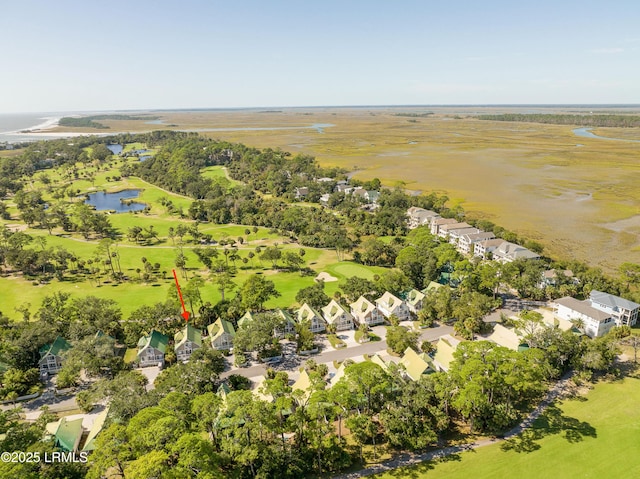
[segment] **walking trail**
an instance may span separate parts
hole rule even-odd
[[[334,479],[354,479],[387,472],[395,469],[449,456],[450,455],[479,448],[504,441],[518,435],[531,425],[545,410],[549,406],[567,390],[567,386],[573,373],[568,373],[551,388],[544,399],[540,403],[522,422],[507,432],[500,438],[490,438],[470,443],[448,447],[420,454],[406,453],[398,456],[391,460],[356,471],[333,476]]]

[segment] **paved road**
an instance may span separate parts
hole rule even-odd
[[[318,363],[330,363],[334,361],[340,362],[348,359],[366,354],[370,355],[387,350],[387,344],[385,340],[366,343],[362,345],[340,349],[326,349],[317,354],[306,357],[300,357],[292,350],[290,343],[284,347],[289,346],[289,350],[284,351],[284,361],[278,364],[270,366],[277,370],[293,370],[302,365],[308,358],[312,358]],[[238,374],[250,378],[260,376],[266,373],[267,368],[264,364],[259,364],[244,368],[233,368],[221,374],[221,378],[225,378],[232,374]],[[421,340],[435,341],[441,336],[453,333],[453,327],[445,325],[440,325],[436,327],[423,330],[420,337]]]
[[[472,450],[509,439],[519,434],[525,429],[529,427],[544,411],[544,410],[566,391],[567,385],[571,378],[572,372],[566,375],[552,387],[536,409],[529,414],[521,423],[509,431],[501,438],[490,438],[475,442],[436,450],[420,454],[415,454],[409,453],[400,455],[389,461],[357,471],[333,476],[333,479],[355,479],[385,472],[396,469],[400,467],[404,467],[466,451]]]

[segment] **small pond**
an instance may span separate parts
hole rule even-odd
[[[104,211],[106,210],[115,211],[119,213],[144,210],[146,205],[142,203],[132,202],[127,201],[139,196],[140,190],[126,190],[116,193],[110,193],[100,192],[89,194],[85,203],[94,206],[97,211]]]
[[[107,147],[114,155],[119,155],[123,150],[123,145],[117,144],[108,144]]]

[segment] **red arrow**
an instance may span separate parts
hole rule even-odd
[[[181,303],[183,311],[184,312],[180,315],[186,320],[184,321],[188,321],[190,314],[186,309],[185,305],[181,291],[175,269],[173,269],[173,274]]]

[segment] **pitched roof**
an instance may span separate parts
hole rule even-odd
[[[612,316],[610,314],[592,307],[588,301],[580,301],[571,297],[563,297],[565,298],[556,299],[555,303],[563,306],[582,314],[599,322],[603,322]]]
[[[311,320],[315,317],[322,319],[321,315],[313,308],[306,303],[304,303],[301,308],[297,312],[297,319],[299,323],[305,320]]]
[[[346,314],[348,318],[352,317],[350,313],[339,303],[333,298],[330,303],[326,306],[321,309],[322,312],[325,319],[329,324],[333,324],[337,319],[337,318],[343,314]]]
[[[239,328],[245,324],[250,322],[254,320],[253,314],[251,311],[247,311],[237,322]]]
[[[479,231],[481,232],[473,233],[467,233],[462,235],[462,238],[464,238],[469,242],[475,242],[492,239],[496,237],[493,233],[489,232]]]
[[[442,226],[443,225],[453,224],[457,224],[458,222],[459,221],[453,218],[438,218],[434,220],[433,219],[432,225]]]
[[[507,328],[499,324],[494,325],[494,330],[487,338],[487,339],[501,346],[517,351],[523,342],[517,333],[513,330]]]
[[[430,367],[428,360],[427,362],[428,357],[424,353],[420,355],[415,352],[412,348],[408,347],[405,351],[400,363],[404,366],[407,374],[413,381],[418,381],[422,375],[428,371]]]
[[[370,361],[380,366],[383,370],[388,371],[389,367],[389,364],[377,353],[376,353],[370,357]]]
[[[632,311],[638,308],[640,308],[640,304],[607,293],[595,290],[592,290],[590,294],[590,301],[601,304],[607,306],[611,308],[615,311],[619,311],[621,309],[631,310]]]
[[[352,312],[357,313],[363,314],[367,314],[372,311],[375,307],[373,303],[372,303],[367,299],[363,296],[360,296],[356,302],[350,304],[351,309],[352,307]]]
[[[42,358],[49,354],[56,356],[60,356],[60,354],[70,349],[71,349],[72,345],[63,338],[59,336],[51,344],[47,344],[40,348],[39,352],[41,357]]]
[[[107,407],[97,416],[95,417],[93,425],[82,449],[84,451],[93,451],[95,448],[95,439],[102,430],[108,414],[109,408]]]
[[[376,301],[376,305],[383,305],[385,308],[387,305],[392,312],[402,305],[403,301],[391,293],[387,291],[380,297]]]
[[[202,345],[202,335],[199,329],[195,328],[190,323],[186,323],[186,327],[174,334],[174,340],[175,344],[174,349],[178,350],[177,349],[188,341],[196,344],[201,347]]]
[[[55,434],[56,443],[59,447],[68,452],[72,452],[76,450],[80,441],[82,434],[82,418],[69,421],[64,416],[60,421]]]
[[[165,354],[167,346],[169,341],[168,337],[153,329],[150,334],[146,336],[141,337],[138,343],[138,349],[139,347],[138,355],[142,354],[142,351],[150,347],[154,348]]]
[[[434,362],[439,364],[443,369],[448,370],[451,363],[454,359],[453,353],[457,348],[459,341],[449,335],[445,335],[438,340],[436,353],[434,357]]]
[[[418,303],[420,301],[425,298],[425,294],[415,289],[413,289],[408,292],[406,296],[406,300],[409,304],[414,305]]]
[[[423,293],[427,293],[431,291],[436,291],[445,286],[442,284],[438,283],[434,281],[430,281],[428,285],[422,291]]]
[[[232,323],[229,322],[220,318],[208,326],[207,329],[212,341],[213,341],[225,333],[235,337],[235,330]]]
[[[302,370],[298,379],[292,386],[292,390],[300,390],[304,392],[308,397],[309,392],[309,388],[311,384],[310,378],[306,370]]]

